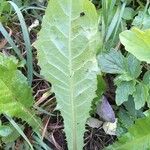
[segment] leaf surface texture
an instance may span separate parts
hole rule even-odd
[[[147,61],[145,62],[150,63],[150,30],[148,29],[144,31],[141,30],[137,28],[132,28],[134,29],[124,31],[120,34],[120,38],[121,42],[125,47],[125,49],[136,57],[141,61]]]
[[[12,117],[15,117],[20,118],[24,121],[26,121],[29,125],[33,127],[34,130],[38,130],[40,126],[40,122],[35,115],[34,111],[31,110],[31,108],[33,104],[33,100],[31,88],[29,87],[25,76],[18,70],[17,71],[18,64],[17,60],[13,57],[9,57],[5,56],[2,54],[0,54],[0,114],[6,114]]]
[[[57,109],[59,109],[64,119],[64,130],[66,134],[68,145],[69,150],[81,150],[83,147],[83,137],[85,130],[85,123],[88,116],[91,105],[91,102],[95,96],[96,86],[97,81],[96,75],[98,70],[96,58],[97,38],[98,25],[98,21],[96,11],[94,5],[90,1],[86,0],[51,0],[48,5],[45,15],[43,19],[42,28],[39,34],[38,40],[34,44],[38,51],[38,56],[39,64],[41,68],[41,74],[51,83],[57,99]]]

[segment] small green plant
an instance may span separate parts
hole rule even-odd
[[[114,81],[117,86],[116,93],[116,98],[115,98],[117,105],[121,105],[123,102],[128,101],[128,97],[131,95],[133,96],[135,104],[135,108],[138,109],[139,109],[145,105],[145,102],[149,103],[148,104],[148,106],[150,106],[149,95],[150,87],[149,82],[150,84],[150,75],[149,71],[145,73],[145,74],[142,81],[138,80],[139,75],[140,77],[142,65],[141,67],[141,62],[132,55],[131,54],[127,54],[127,56],[125,57],[120,53],[122,52],[112,49],[110,52],[100,55],[98,59],[99,59],[99,65],[102,71],[102,72],[114,74],[118,74]]]
[[[118,128],[119,133],[121,137],[118,136],[118,141],[111,146],[105,149],[121,149],[145,149],[149,149],[150,145],[149,144],[149,138],[150,132],[148,131],[149,121],[149,110],[146,117],[143,115],[141,107],[148,106],[149,109],[150,107],[149,95],[150,91],[150,73],[148,64],[147,64],[143,74],[142,69],[142,65],[141,61],[146,61],[144,62],[150,63],[150,44],[149,36],[150,38],[149,29],[143,31],[135,27],[130,30],[123,31],[120,35],[120,42],[124,45],[126,50],[132,54],[126,53],[123,56],[120,51],[113,49],[106,53],[101,54],[98,58],[100,67],[102,71],[106,73],[117,74],[114,80],[115,85],[117,86],[116,93],[116,98],[115,98],[117,105],[122,105],[123,103],[124,107],[120,108],[118,114],[119,119]],[[131,111],[130,106],[132,100],[134,104]],[[145,118],[136,120],[141,117]],[[123,133],[127,133],[124,136]],[[135,104],[135,109],[134,107]],[[135,125],[134,123],[135,120]]]

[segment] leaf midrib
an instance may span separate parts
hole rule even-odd
[[[70,3],[71,7],[70,5],[69,20],[69,28],[68,43],[69,59],[69,70],[70,76],[69,74],[70,80],[69,82],[70,86],[70,101],[72,113],[72,128],[73,132],[72,130],[73,136],[72,142],[73,144],[73,150],[77,150],[77,142],[76,137],[77,139],[76,127],[77,123],[76,125],[76,113],[74,99],[74,93],[73,78],[73,71],[72,64],[72,60],[71,45],[72,47],[71,43],[72,27],[72,0],[70,0]]]

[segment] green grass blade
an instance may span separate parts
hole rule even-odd
[[[14,8],[19,19],[22,30],[24,40],[27,54],[27,65],[28,73],[27,71],[28,75],[27,74],[28,78],[28,81],[30,86],[31,86],[33,77],[33,69],[32,54],[32,49],[29,36],[28,30],[23,16],[20,10],[16,4],[14,2],[10,1],[9,2],[13,7]]]
[[[122,7],[120,11],[120,13],[117,24],[115,30],[112,41],[112,44],[114,42],[116,35],[120,25],[121,21],[124,11],[126,4],[126,3],[125,1],[122,5]]]
[[[107,42],[112,34],[118,21],[119,16],[120,12],[120,8],[118,7],[114,16],[110,25],[109,26],[107,34],[105,40],[105,42]]]
[[[44,150],[53,150],[46,143],[44,143],[44,141],[42,139],[42,137],[39,134],[35,135],[33,137],[35,141],[36,144],[37,144],[37,150],[45,149]],[[40,147],[38,145],[40,145]],[[42,147],[42,148],[41,148]]]
[[[13,119],[9,116],[5,114],[5,116],[13,126],[18,132],[26,141],[29,145],[31,149],[32,150],[34,150],[32,145],[22,130]]]
[[[44,8],[40,7],[35,7],[31,6],[29,7],[23,8],[22,11],[31,10],[36,10],[45,11],[46,8],[42,7]]]
[[[141,23],[140,28],[141,30],[143,22],[147,11],[149,6],[150,2],[149,0],[147,0],[144,10],[144,11]]]
[[[13,41],[12,39],[2,24],[1,22],[0,25],[0,31],[11,46],[21,61],[22,60],[24,59],[20,52],[20,51],[16,45]]]

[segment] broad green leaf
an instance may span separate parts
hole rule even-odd
[[[116,80],[126,81],[130,81],[135,79],[140,75],[142,66],[140,64],[142,63],[132,55],[130,54],[125,58],[124,59],[125,64],[124,62],[124,66],[123,70],[124,68],[124,73],[119,75]]]
[[[121,105],[124,102],[128,100],[129,95],[135,94],[134,95],[136,107],[136,108],[140,108],[144,105],[147,100],[147,96],[145,100],[145,97],[148,92],[146,87],[147,87],[146,85],[142,84],[144,86],[137,85],[141,82],[137,80],[137,79],[141,73],[141,67],[142,69],[141,62],[137,59],[131,54],[127,54],[126,58],[122,55],[120,51],[117,51],[113,49],[110,52],[99,55],[98,59],[100,68],[102,71],[103,72],[115,74],[118,74],[115,79],[114,81],[117,86],[116,93],[116,101],[117,105]],[[139,91],[142,91],[143,93],[141,95],[140,94]],[[140,95],[140,97],[140,100],[138,97]],[[136,84],[136,89],[135,87]],[[143,90],[145,89],[146,91]]]
[[[83,135],[84,137],[86,119],[88,118],[92,100],[95,96],[95,92],[97,87],[97,73],[98,69],[97,64],[96,57],[98,22],[95,6],[88,0],[50,0],[47,8],[46,13],[43,19],[42,28],[39,34],[38,40],[34,44],[38,51],[38,56],[39,64],[41,68],[41,73],[52,85],[54,91],[56,95],[57,103],[57,109],[59,109],[64,119],[64,130],[66,134],[67,141],[69,150],[81,150],[83,147]]]
[[[124,81],[120,82],[118,85],[117,83],[116,95],[116,99],[115,97],[117,105],[121,105],[123,102],[128,101],[128,96],[133,94],[133,93],[135,90],[135,86],[136,82],[134,81]]]
[[[130,76],[135,79],[135,78],[139,77],[139,76],[141,72],[142,66],[141,67],[141,62],[132,55],[130,54],[126,57],[127,61],[127,69],[126,69],[129,75]]]
[[[127,129],[126,130],[133,124],[134,124],[134,121],[139,117],[141,116],[138,116],[138,110],[135,109],[135,104],[133,100],[133,97],[131,96],[129,96],[128,101],[124,102],[123,104],[119,109],[118,115],[117,113],[119,120],[118,118],[119,122],[123,125],[121,126]]]
[[[121,108],[120,108],[118,113],[119,121],[120,123],[121,121],[122,127],[127,128],[128,128],[134,123],[134,119],[133,119],[131,115],[130,117],[130,115],[125,109]]]
[[[13,57],[7,57],[1,54],[0,55],[0,114],[6,114],[12,117],[16,117],[20,118],[24,121],[25,121],[36,130],[37,129],[39,129],[40,125],[38,120],[35,115],[35,113],[31,110],[30,106],[31,108],[33,104],[33,100],[31,88],[28,85],[25,77],[18,69],[17,71],[18,64],[17,60]]]
[[[135,108],[138,109],[139,109],[144,106],[145,103],[148,99],[149,94],[148,91],[148,87],[145,85],[141,83],[139,85],[138,83],[135,87],[136,89],[134,93],[133,94],[134,99],[135,103]]]
[[[119,110],[117,114],[118,119],[117,132],[117,137],[119,137],[125,134],[126,133],[127,133],[129,127],[131,127],[135,122],[138,118],[140,118],[145,117],[142,111],[143,110],[137,110],[135,109],[135,105],[134,100],[132,96],[129,96],[128,101],[124,102],[122,106],[119,107]]]
[[[102,71],[103,72],[115,74],[119,74],[118,79],[119,80],[126,81],[130,81],[136,78],[140,75],[141,71],[140,61],[136,59],[133,55],[129,55],[126,57],[123,56],[120,51],[114,50],[116,49],[111,49],[110,52],[106,53],[104,53],[98,56],[98,59],[100,68]]]
[[[130,115],[131,116],[136,117],[137,115],[137,111],[139,111],[135,109],[135,105],[134,100],[132,96],[129,96],[128,101],[123,103],[123,104],[125,108],[128,112]]]
[[[124,63],[124,58],[120,51],[114,50],[116,49],[111,49],[109,53],[104,53],[98,56],[99,66],[102,71],[108,73],[117,74],[115,73],[119,74],[123,74],[124,72],[125,64],[124,66],[125,61]]]
[[[148,117],[137,120],[135,124],[131,126],[128,130],[128,133],[124,134],[121,138],[119,138],[117,142],[116,142],[112,145],[106,148],[106,149],[111,150],[149,150],[150,146],[150,134],[149,130],[150,124],[150,116],[148,116]]]
[[[150,63],[150,31],[149,29],[144,31],[140,30],[136,28],[132,28],[134,29],[124,31],[120,34],[120,38],[121,42],[125,47],[125,49],[136,57],[141,61],[145,61],[149,63]]]

